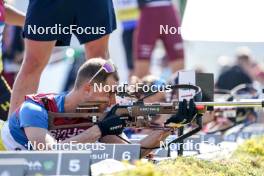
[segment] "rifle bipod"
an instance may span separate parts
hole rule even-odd
[[[198,114],[195,120],[196,122],[197,127],[190,131],[184,134],[184,126],[180,127],[178,132],[178,137],[170,142],[169,141],[168,148],[168,157],[170,157],[170,145],[174,143],[175,144],[180,144],[177,153],[178,151],[178,156],[182,156],[183,154],[184,147],[183,149],[184,140],[187,138],[188,138],[197,133],[201,130],[203,126],[202,119],[202,114]]]

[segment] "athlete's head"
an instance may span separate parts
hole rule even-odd
[[[106,101],[110,103],[110,104],[114,104],[115,102],[115,94],[114,90],[110,89],[111,88],[118,84],[118,80],[119,80],[117,73],[116,68],[110,60],[107,60],[99,58],[94,58],[87,61],[79,68],[76,80],[74,86],[74,91],[79,92],[81,96],[82,94],[83,96],[83,101]]]

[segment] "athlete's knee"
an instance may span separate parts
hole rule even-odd
[[[26,73],[33,73],[37,74],[42,72],[48,62],[49,59],[51,54],[52,48],[54,47],[55,43],[55,41],[51,42],[41,42],[29,40],[26,40],[25,44],[26,44],[25,56],[23,62],[21,70]]]
[[[90,58],[100,57],[103,58],[108,58],[108,48],[107,46],[95,44],[95,45],[90,44],[86,46],[87,57]]]
[[[108,58],[108,49],[106,48],[100,48],[99,46],[95,47],[91,46],[93,47],[89,47],[87,51],[87,56],[88,60],[90,58],[100,57],[103,58]]]
[[[45,67],[46,66],[45,62],[44,64],[40,57],[38,57],[31,55],[26,55],[22,65],[21,72],[25,73],[26,74],[34,74],[41,73]]]
[[[108,46],[109,36],[107,36],[109,35],[105,36],[99,39],[85,44],[85,47],[88,59],[89,58],[100,57],[104,58],[108,58]]]

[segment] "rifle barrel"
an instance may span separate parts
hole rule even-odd
[[[126,106],[120,106],[116,111],[116,115],[125,116],[129,115],[132,116],[157,115],[155,114],[173,114],[177,113],[178,107],[178,103],[180,102],[175,102],[173,103],[160,103],[150,104],[148,103],[140,105]],[[264,106],[264,100],[252,100],[248,101],[244,101],[230,102],[226,101],[220,102],[195,102],[196,106],[205,106],[200,108],[204,110],[204,107],[236,107],[249,108],[256,107],[263,108]],[[66,118],[64,117],[73,118],[82,118],[91,119],[92,116],[96,116],[100,118],[102,118],[106,115],[103,113],[92,113],[94,112],[88,113],[59,113],[49,112],[49,116],[51,116],[51,118]]]
[[[202,106],[206,106],[211,107],[209,106],[220,107],[245,107],[243,108],[252,107],[264,107],[264,101],[239,101],[237,102],[196,102],[195,104],[199,106],[199,105]]]

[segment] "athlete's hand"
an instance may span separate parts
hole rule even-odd
[[[196,106],[193,99],[191,99],[189,103],[189,108],[188,105],[187,100],[184,99],[183,101],[179,103],[179,108],[177,114],[170,117],[165,123],[165,125],[167,125],[171,123],[174,124],[187,124],[191,122],[197,114],[197,111]]]
[[[107,114],[103,120],[97,124],[101,132],[101,135],[102,137],[108,135],[117,135],[121,134],[123,130],[126,125],[126,120],[123,118],[116,115],[115,114],[116,108],[117,110],[118,105],[115,105]]]

